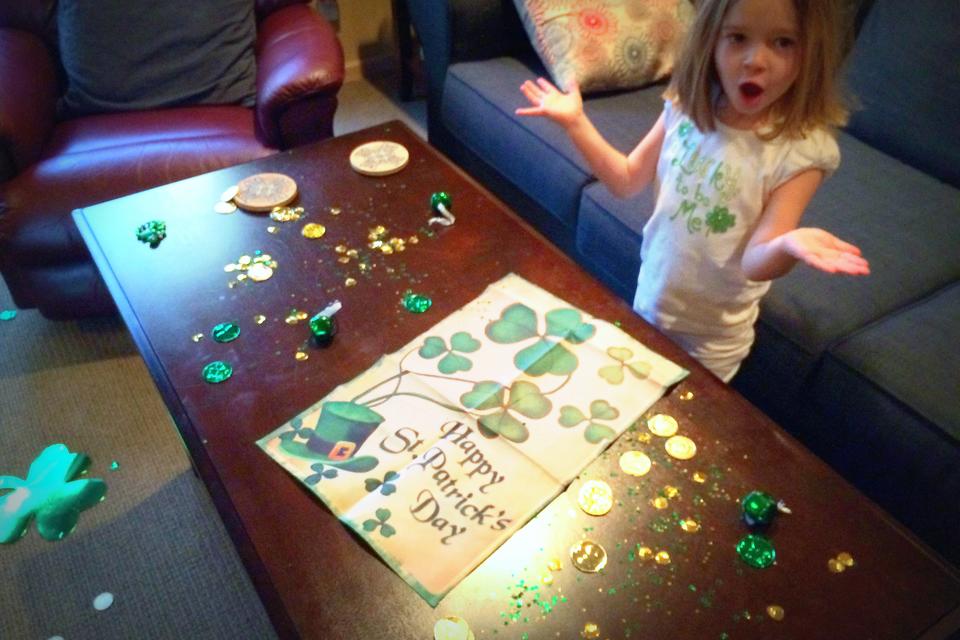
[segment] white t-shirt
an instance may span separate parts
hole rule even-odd
[[[716,131],[703,134],[684,113],[665,101],[665,136],[657,167],[658,196],[654,212],[642,231],[641,262],[633,308],[725,381],[731,379],[752,345],[760,298],[768,291],[771,282],[748,281],[741,267],[742,256],[772,191],[787,180],[806,169],[820,168],[829,176],[839,164],[839,148],[827,130],[816,130],[799,141],[780,137],[772,141],[763,141],[752,131],[735,129],[718,122]]]

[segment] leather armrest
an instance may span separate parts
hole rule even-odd
[[[279,148],[284,148],[332,136],[332,118],[336,103],[336,95],[344,80],[344,60],[342,47],[331,25],[306,4],[294,4],[277,10],[264,18],[259,25],[257,40],[257,95],[256,114],[258,130],[266,143]]]
[[[38,159],[43,146],[53,127],[55,119],[58,84],[54,60],[41,39],[33,34],[15,29],[0,28],[0,181],[5,181]]]

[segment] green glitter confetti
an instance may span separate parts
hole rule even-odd
[[[119,462],[115,460],[111,462],[110,467],[109,467],[111,471],[115,471],[119,470],[120,466]]]
[[[233,369],[231,365],[224,361],[212,361],[203,368],[202,374],[205,381],[212,384],[222,383],[230,378],[233,373]]]
[[[0,321],[9,321],[14,319],[17,315],[17,311],[13,309],[0,311]]]
[[[418,314],[426,312],[432,305],[432,300],[427,296],[420,294],[416,294],[408,290],[403,297],[402,304],[407,311]]]
[[[31,519],[36,516],[38,532],[42,538],[52,541],[60,540],[68,535],[76,528],[80,513],[103,500],[107,487],[101,479],[89,479],[73,480],[89,466],[89,459],[85,454],[73,453],[63,444],[55,444],[47,447],[31,464],[25,480],[12,476],[0,476],[0,491],[8,490],[0,498],[0,544],[15,542],[25,535]]]
[[[166,226],[165,222],[157,220],[153,220],[140,225],[137,230],[136,235],[137,239],[144,243],[148,243],[150,247],[155,249],[166,236]]]
[[[241,331],[238,324],[231,322],[223,322],[213,327],[211,334],[214,340],[219,343],[228,343],[238,338]]]
[[[770,566],[774,562],[776,555],[772,542],[767,538],[758,534],[749,534],[738,542],[736,549],[739,556],[749,565],[756,568],[765,568]]]

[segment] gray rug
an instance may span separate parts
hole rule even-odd
[[[106,501],[84,512],[74,533],[58,543],[44,541],[33,527],[19,542],[0,546],[0,637],[4,639],[43,639],[60,636],[66,640],[148,638],[272,638],[276,636],[202,483],[196,477],[175,428],[121,321],[49,322],[34,311],[19,311],[14,319],[0,322],[0,475],[26,476],[30,463],[48,444],[63,443],[93,459],[87,475],[104,479],[108,487]],[[92,601],[104,591],[114,595],[113,605],[97,612]],[[0,280],[0,310],[14,308],[7,290]]]

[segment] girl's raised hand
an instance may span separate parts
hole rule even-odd
[[[862,256],[859,248],[838,238],[825,230],[816,228],[798,228],[786,233],[784,239],[787,251],[796,258],[813,267],[828,273],[839,273],[853,275],[868,275],[870,271],[868,261]]]
[[[533,106],[529,107],[516,109],[516,115],[525,116],[546,116],[566,128],[575,122],[583,113],[583,105],[581,95],[575,82],[567,93],[563,93],[547,80],[541,77],[534,82],[530,80],[525,81],[519,89]]]

